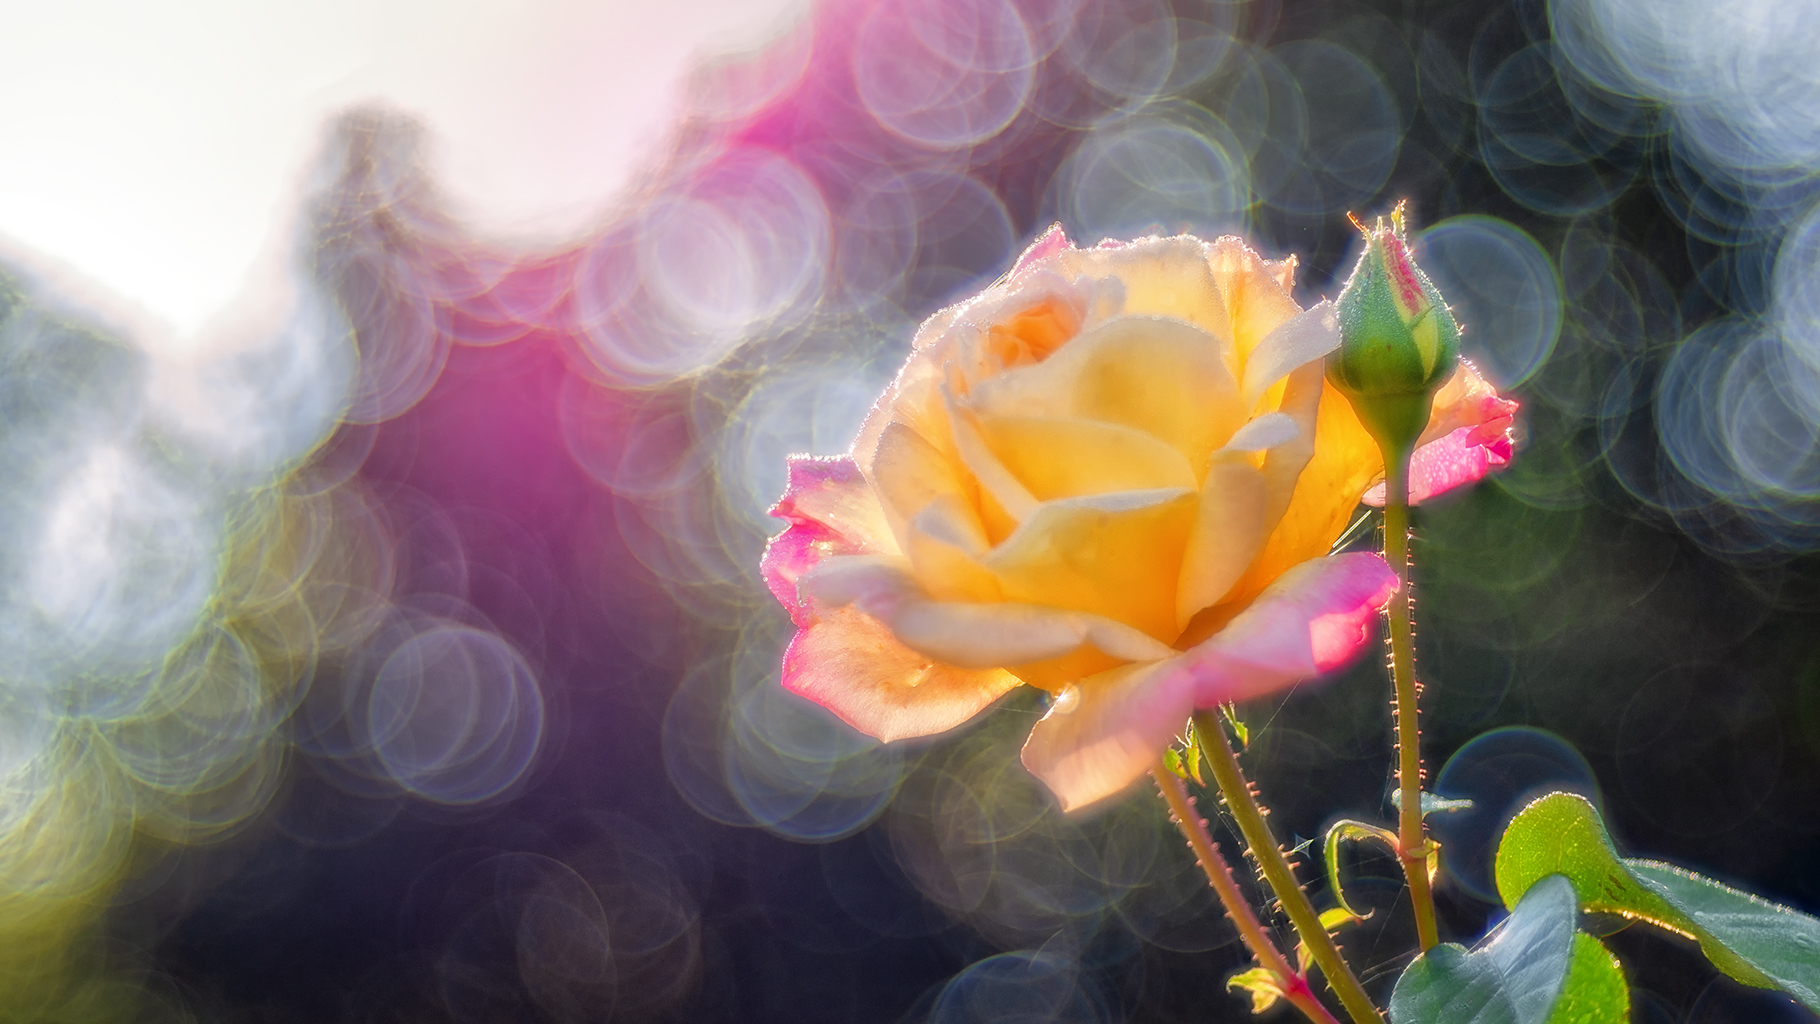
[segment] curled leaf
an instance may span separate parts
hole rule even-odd
[[[1382,827],[1347,819],[1343,819],[1334,823],[1328,831],[1325,843],[1325,858],[1329,884],[1342,911],[1356,919],[1363,918],[1346,901],[1339,878],[1339,844],[1343,840],[1379,839],[1394,853],[1398,850],[1398,840],[1394,833]]]
[[[1347,909],[1335,907],[1323,912],[1319,916],[1319,920],[1324,930],[1331,933],[1346,924],[1364,920],[1367,915],[1361,916]]]
[[[1279,977],[1274,972],[1262,967],[1256,967],[1235,975],[1227,981],[1228,992],[1239,988],[1246,991],[1252,999],[1252,1013],[1262,1014],[1285,996]]]

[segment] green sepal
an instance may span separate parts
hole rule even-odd
[[[1500,842],[1494,870],[1498,892],[1509,907],[1545,877],[1560,873],[1571,881],[1583,909],[1644,920],[1695,939],[1715,967],[1742,984],[1785,991],[1810,1009],[1820,1012],[1820,920],[1668,864],[1618,857],[1597,811],[1585,798],[1569,793],[1551,793],[1532,802],[1511,821]]]

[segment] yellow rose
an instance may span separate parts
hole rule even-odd
[[[1324,378],[1324,357],[1339,341],[1332,302],[1302,310],[1290,295],[1294,261],[1266,262],[1238,239],[1153,238],[1080,250],[1055,228],[1029,250],[1010,275],[975,298],[936,314],[918,331],[909,360],[880,399],[845,458],[792,458],[790,489],[772,513],[792,523],[766,550],[765,577],[800,629],[784,660],[784,684],[884,741],[936,733],[963,723],[1021,681],[1058,695],[1025,747],[1024,761],[1071,810],[1116,792],[1147,769],[1193,708],[1258,695],[1343,664],[1364,646],[1396,579],[1377,555],[1327,555],[1381,465],[1376,444]],[[1483,474],[1509,454],[1504,432],[1513,409],[1465,367],[1437,397],[1435,415],[1413,474],[1418,498]]]

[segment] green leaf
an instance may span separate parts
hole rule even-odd
[[[1172,747],[1164,749],[1163,758],[1165,767],[1176,776],[1183,778],[1187,777],[1180,754]]]
[[[1455,799],[1443,798],[1423,790],[1420,794],[1420,806],[1423,817],[1439,812],[1449,812],[1470,809],[1474,805],[1472,799]],[[1390,791],[1390,801],[1394,808],[1400,812],[1402,802],[1400,788]]]
[[[1575,953],[1575,890],[1566,878],[1548,878],[1531,887],[1507,920],[1472,952],[1453,944],[1440,944],[1418,957],[1399,978],[1388,1005],[1391,1024],[1545,1024],[1564,989]]]
[[[1387,829],[1359,821],[1343,819],[1334,823],[1328,831],[1325,842],[1325,859],[1329,884],[1339,906],[1345,913],[1356,919],[1363,917],[1346,902],[1339,876],[1339,845],[1341,841],[1374,838],[1384,842],[1393,853],[1397,852],[1398,844],[1397,836]]]
[[[1575,935],[1569,972],[1561,994],[1545,1024],[1627,1024],[1630,1019],[1630,1003],[1626,981],[1616,957],[1596,938],[1581,931]]]
[[[1495,872],[1498,891],[1508,907],[1541,879],[1556,872],[1569,877],[1584,909],[1641,919],[1695,939],[1709,960],[1720,970],[1743,984],[1786,991],[1810,1009],[1820,1012],[1820,920],[1667,864],[1618,857],[1596,809],[1581,796],[1555,792],[1535,800],[1512,820],[1499,844]]]
[[[1337,933],[1338,929],[1348,924],[1366,919],[1344,907],[1335,907],[1322,912],[1317,916],[1323,930],[1331,934]],[[1298,939],[1295,949],[1297,970],[1306,974],[1312,962],[1312,957],[1304,941]]]
[[[1335,907],[1320,913],[1318,919],[1323,929],[1331,933],[1345,925],[1354,922],[1364,920],[1364,917],[1344,908]]]
[[[1186,744],[1182,762],[1187,774],[1193,778],[1197,785],[1205,786],[1201,768],[1203,757],[1200,745],[1199,733],[1191,717],[1184,732]]]
[[[1261,1014],[1285,996],[1277,974],[1262,967],[1256,967],[1230,977],[1227,983],[1227,990],[1243,989],[1252,997],[1252,1013]]]

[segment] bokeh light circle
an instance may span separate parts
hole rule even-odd
[[[544,727],[544,704],[535,679],[523,658],[497,635],[464,626],[448,626],[421,631],[397,647],[377,671],[369,699],[366,722],[377,757],[398,782],[416,794],[441,803],[468,805],[497,796],[517,781],[529,767],[541,741]]]
[[[1561,331],[1563,312],[1561,288],[1552,262],[1533,237],[1506,221],[1477,214],[1446,219],[1424,230],[1417,240],[1419,264],[1439,289],[1462,328],[1461,351],[1487,378],[1504,391],[1522,385],[1551,356]]]

